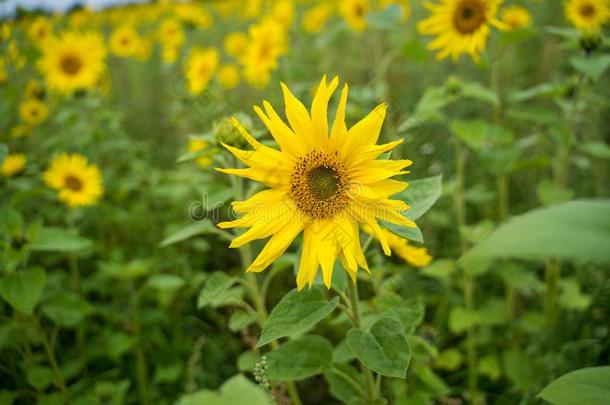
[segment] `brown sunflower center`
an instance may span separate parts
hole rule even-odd
[[[582,17],[589,18],[595,15],[596,11],[595,7],[591,4],[585,4],[580,7],[579,11]]]
[[[348,196],[347,192],[348,180],[345,166],[336,157],[322,152],[314,151],[297,160],[291,178],[291,195],[298,208],[305,214],[314,219],[330,218],[345,208],[348,202]]]
[[[457,6],[454,12],[453,18],[454,26],[461,34],[470,34],[476,31],[486,21],[486,14],[485,16],[486,7],[483,1],[479,0],[462,0]]]
[[[71,175],[70,175],[65,178],[64,183],[67,188],[73,191],[78,191],[82,190],[83,186],[81,179],[75,176]]]
[[[60,65],[63,72],[69,75],[76,75],[82,68],[83,64],[81,59],[75,55],[67,54],[61,60]]]

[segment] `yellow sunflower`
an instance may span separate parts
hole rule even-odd
[[[364,31],[367,27],[367,23],[365,19],[366,16],[371,10],[370,0],[344,0],[340,2],[339,11],[349,26],[356,31]]]
[[[192,94],[197,95],[202,93],[207,88],[208,84],[216,70],[218,64],[219,56],[218,51],[214,48],[209,48],[205,49],[194,49],[191,53],[187,62],[185,72],[189,90]]]
[[[32,133],[32,129],[33,128],[28,125],[23,124],[19,124],[17,125],[11,129],[11,138],[16,139],[27,137],[31,135]]]
[[[17,175],[25,169],[27,161],[25,155],[20,153],[13,154],[8,154],[2,162],[1,169],[2,174],[6,177],[11,177]]]
[[[27,30],[29,37],[36,46],[41,47],[52,37],[53,33],[52,24],[46,18],[42,17],[37,17],[29,26]]]
[[[287,48],[287,34],[283,26],[272,18],[267,18],[249,28],[248,43],[241,58],[244,70],[244,76],[247,82],[253,86],[262,87],[266,85],[269,81],[271,72],[277,68],[278,64],[278,58],[286,52]]]
[[[38,63],[38,67],[44,76],[47,88],[52,91],[66,94],[70,94],[79,89],[91,89],[95,87],[100,76],[105,69],[105,50],[102,37],[94,33],[82,33],[68,32],[58,38],[49,40],[43,50],[43,54]]]
[[[371,113],[348,130],[345,123],[345,114],[348,92],[347,84],[343,89],[333,124],[329,129],[327,113],[329,101],[338,85],[337,77],[328,84],[325,76],[321,81],[312,103],[311,112],[282,84],[289,126],[279,116],[269,102],[263,101],[263,109],[254,107],[281,150],[266,146],[257,141],[234,119],[234,123],[253,150],[241,150],[228,145],[223,145],[249,167],[241,169],[218,169],[222,172],[261,182],[269,188],[245,200],[232,203],[233,210],[242,216],[234,221],[217,224],[222,228],[250,228],[230,243],[235,248],[258,239],[270,238],[258,256],[245,271],[250,272],[261,272],[282,254],[299,234],[303,233],[302,251],[297,279],[298,288],[313,284],[318,268],[322,268],[322,277],[326,286],[330,288],[334,263],[338,257],[344,268],[355,282],[358,268],[369,270],[360,241],[360,226],[369,226],[388,256],[391,251],[386,235],[379,224],[379,220],[404,226],[416,226],[402,214],[410,207],[404,201],[392,200],[390,196],[403,190],[408,184],[390,178],[407,172],[402,170],[411,164],[411,160],[377,160],[379,156],[400,144],[402,140],[376,145],[386,113],[386,104],[379,105]]]
[[[248,41],[246,34],[239,32],[234,32],[229,34],[225,37],[223,41],[223,45],[224,49],[227,54],[236,58],[240,58],[244,50],[247,45]]]
[[[20,116],[23,121],[27,124],[31,126],[35,126],[40,124],[47,118],[48,114],[48,108],[44,103],[37,99],[33,98],[25,100],[21,103],[20,108]]]
[[[286,28],[290,26],[294,17],[294,8],[291,0],[279,0],[274,3],[271,13],[272,17]]]
[[[409,244],[408,240],[400,237],[385,229],[384,228],[383,233],[386,238],[391,251],[405,261],[413,266],[418,268],[427,266],[431,262],[432,258],[425,247],[417,247]],[[366,227],[364,229],[366,233],[371,233],[370,228]]]
[[[68,154],[64,153],[57,156],[51,163],[48,169],[44,172],[43,177],[46,184],[59,192],[58,196],[59,200],[72,208],[76,207],[94,205],[103,194],[103,188],[100,171],[95,165],[89,164],[86,158],[79,154]]]
[[[527,9],[516,5],[512,5],[501,10],[500,16],[501,20],[505,25],[507,30],[515,30],[528,27],[531,23],[531,16]]]
[[[6,59],[0,56],[0,83],[4,83],[8,79],[8,75]]]
[[[44,96],[44,92],[41,85],[39,81],[35,79],[30,79],[26,85],[24,92],[25,97],[30,98],[40,99]]]
[[[134,56],[138,53],[139,40],[139,36],[136,30],[131,25],[125,25],[115,29],[109,39],[109,46],[112,53],[117,56],[122,57],[129,57]]]
[[[610,7],[607,0],[568,0],[565,4],[565,12],[567,17],[574,26],[580,30],[585,31],[595,31],[610,20]]]
[[[419,33],[426,35],[435,35],[436,39],[428,45],[428,49],[438,50],[437,59],[444,59],[450,56],[455,61],[464,53],[470,54],[474,60],[478,61],[480,54],[484,49],[492,26],[500,28],[505,26],[496,18],[497,10],[502,0],[441,0],[441,4],[429,3],[423,5],[433,13],[428,19],[421,21],[418,25]]]
[[[304,15],[302,24],[303,28],[306,32],[315,33],[320,32],[324,26],[331,15],[332,9],[330,5],[326,3],[321,3],[309,9]]]
[[[239,85],[240,79],[239,69],[235,65],[231,64],[227,64],[220,67],[218,71],[218,81],[224,89],[232,89]]]

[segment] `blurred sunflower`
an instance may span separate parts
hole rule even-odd
[[[48,108],[44,103],[37,99],[31,98],[32,99],[27,99],[21,103],[20,108],[20,116],[23,121],[27,124],[31,126],[35,126],[40,124],[47,118],[48,114]]]
[[[531,23],[531,16],[527,9],[516,5],[512,5],[501,10],[500,17],[501,21],[505,24],[507,30],[514,30],[528,27]]]
[[[170,64],[176,61],[186,37],[181,24],[177,19],[165,19],[160,25],[157,34],[159,41],[162,46],[162,60],[166,63]]]
[[[263,102],[264,111],[258,107],[254,109],[279,145],[280,150],[263,145],[256,140],[234,119],[234,123],[254,150],[248,151],[223,145],[249,167],[242,169],[217,169],[222,172],[243,177],[260,182],[271,188],[257,193],[247,200],[233,203],[234,212],[244,215],[236,221],[218,223],[220,228],[250,228],[231,242],[231,247],[236,248],[257,239],[271,238],[246,272],[261,272],[281,255],[299,234],[303,233],[302,251],[296,285],[301,289],[307,284],[312,285],[321,265],[324,284],[330,288],[334,263],[338,257],[354,282],[359,267],[369,271],[360,242],[360,226],[368,225],[381,244],[386,255],[390,255],[391,251],[386,235],[377,221],[381,220],[405,226],[416,226],[413,222],[401,214],[410,207],[406,203],[388,198],[406,187],[407,183],[389,178],[406,173],[403,169],[413,163],[408,160],[376,160],[379,156],[400,144],[402,140],[376,145],[386,113],[386,104],[379,105],[366,117],[348,130],[345,123],[345,114],[348,92],[347,84],[343,89],[333,124],[329,131],[327,112],[329,101],[338,84],[337,77],[328,84],[324,76],[312,102],[311,112],[282,84],[289,127],[278,115],[268,102]]]
[[[371,10],[370,0],[344,0],[340,2],[339,11],[349,26],[356,31],[364,31],[367,27],[367,23],[365,19],[366,16]]]
[[[217,75],[218,81],[224,89],[232,89],[239,85],[240,79],[239,69],[235,65],[231,64],[227,64],[220,67]]]
[[[315,33],[321,31],[324,26],[331,15],[332,9],[330,5],[326,3],[321,3],[309,9],[304,15],[302,24],[303,28],[306,32]]]
[[[29,26],[27,30],[29,37],[33,43],[39,47],[44,46],[45,42],[51,38],[53,34],[53,27],[46,17],[37,17]]]
[[[277,68],[278,64],[278,58],[286,52],[287,48],[287,35],[285,30],[281,24],[271,18],[265,18],[260,22],[250,27],[248,35],[248,42],[241,58],[241,62],[244,68],[244,77],[249,84],[259,87],[265,86],[269,81],[271,72]]]
[[[129,57],[133,56],[138,52],[139,40],[139,36],[136,30],[130,25],[125,25],[117,28],[113,31],[110,37],[109,44],[110,49],[113,54],[120,57]]]
[[[235,32],[227,34],[223,41],[223,47],[226,53],[231,56],[237,58],[241,57],[242,54],[247,45],[248,41],[246,34],[239,32]]]
[[[4,83],[8,78],[8,73],[6,59],[0,56],[0,83]]]
[[[281,24],[284,28],[288,28],[291,24],[294,17],[294,7],[291,0],[277,0],[273,5],[271,12],[272,17]]]
[[[189,140],[187,147],[188,152],[193,153],[203,151],[209,147],[208,143],[203,140],[194,138]],[[197,166],[198,165],[201,167],[207,167],[211,166],[212,162],[211,158],[207,156],[201,156],[196,159]]]
[[[185,72],[187,80],[188,88],[189,92],[195,95],[201,94],[207,87],[209,82],[216,70],[219,59],[218,51],[214,48],[209,48],[205,49],[196,49],[192,50],[186,64]]]
[[[203,7],[202,3],[178,3],[173,7],[174,14],[184,23],[199,29],[205,29],[210,27],[213,22],[212,16]]]
[[[12,29],[11,30],[11,25],[7,22],[0,22],[0,46],[2,45],[10,38]]]
[[[40,99],[43,97],[44,93],[41,85],[39,81],[35,79],[30,79],[26,85],[24,92],[25,97],[27,98]]]
[[[431,262],[432,258],[425,247],[417,247],[409,244],[409,241],[394,234],[384,228],[383,233],[386,238],[391,251],[406,262],[415,267],[425,267]],[[364,229],[366,233],[371,233],[370,228],[366,227]]]
[[[503,27],[503,25],[496,17],[497,10],[502,0],[441,0],[441,4],[427,3],[423,5],[433,13],[428,19],[421,21],[418,25],[418,31],[425,35],[435,35],[436,39],[429,44],[427,48],[440,51],[436,54],[438,59],[444,59],[450,56],[455,62],[461,54],[468,53],[475,61],[479,60],[480,54],[485,48],[487,39],[490,33],[491,26]]]
[[[597,31],[599,28],[610,20],[610,7],[607,0],[568,0],[565,4],[565,12],[567,17],[574,26],[580,30],[585,31]]]
[[[103,193],[103,188],[101,180],[101,175],[97,166],[88,163],[87,159],[83,156],[79,154],[69,154],[63,153],[54,158],[49,167],[43,174],[43,178],[46,184],[59,192],[58,196],[60,201],[73,208],[76,207],[92,205],[96,203]]]
[[[24,170],[26,166],[27,160],[24,154],[18,153],[8,154],[2,162],[1,169],[2,174],[6,177],[10,177],[14,176],[18,174]]]
[[[11,129],[11,138],[16,139],[23,138],[31,135],[32,133],[32,129],[33,128],[28,125],[22,124],[18,124]]]
[[[64,34],[59,38],[50,40],[43,50],[43,54],[38,62],[38,67],[44,76],[46,85],[49,90],[65,94],[70,94],[79,89],[91,89],[95,87],[98,80],[105,68],[105,52],[103,40],[99,34],[91,33],[81,33],[69,32]]]

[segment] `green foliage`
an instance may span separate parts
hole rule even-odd
[[[276,349],[268,353],[267,357],[268,361],[268,374],[269,378],[279,380],[301,380],[322,373],[324,369],[331,366],[333,353],[332,352],[332,344],[325,338],[315,335],[306,335],[293,340],[289,341],[281,345]]]
[[[176,405],[198,405],[207,403],[221,405],[238,405],[246,403],[254,405],[266,405],[270,404],[268,395],[261,389],[257,387],[245,377],[242,375],[236,375],[228,380],[221,386],[219,391],[205,390],[200,390],[191,394],[181,396],[176,403]]]
[[[594,367],[577,370],[566,374],[553,381],[542,390],[537,396],[554,405],[575,405],[580,404],[601,405],[606,403],[610,395],[610,367],[606,366],[604,367]]]
[[[0,294],[4,300],[10,304],[14,308],[27,314],[31,315],[34,309],[41,299],[45,284],[46,277],[45,272],[42,268],[36,267],[14,274],[10,274],[3,276],[0,280]]]

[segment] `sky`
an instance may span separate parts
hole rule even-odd
[[[132,2],[135,0],[3,0],[5,1],[0,0],[0,15],[11,15],[18,5],[19,6],[28,9],[42,8],[51,11],[63,11],[75,4],[83,4],[95,9],[103,7],[107,5],[118,4]]]

